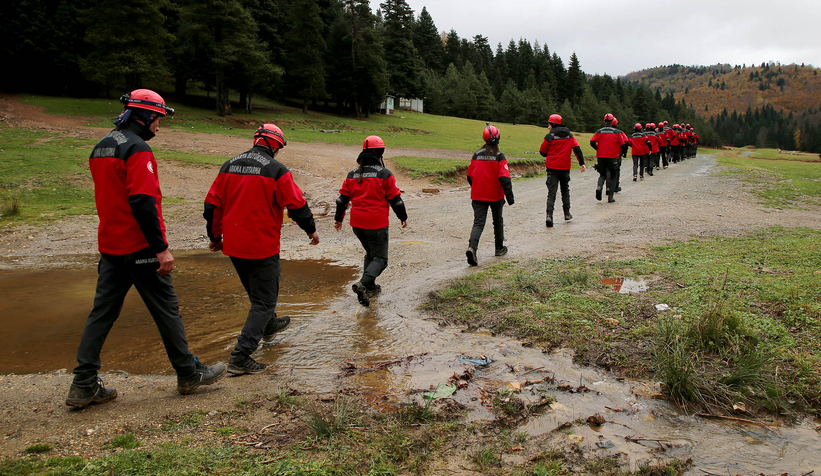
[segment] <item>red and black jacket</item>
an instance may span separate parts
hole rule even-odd
[[[165,237],[165,226],[162,216],[162,195],[160,189],[156,162],[152,150],[144,139],[152,137],[146,126],[131,121],[109,132],[94,148],[89,159],[90,170],[95,186],[95,200],[99,218],[98,235],[98,246],[101,253],[117,255],[126,255],[148,248],[157,254],[169,248]]]
[[[650,140],[650,145],[651,149],[649,153],[654,154],[660,152],[660,147],[662,143],[662,139],[658,135],[656,132],[651,130],[646,132],[646,137],[647,135],[649,142]],[[663,141],[666,143],[666,140]]]
[[[624,133],[620,130],[611,126],[605,126],[594,133],[590,141],[590,145],[597,151],[597,158],[609,158],[614,159],[626,155],[627,151],[627,142]]]
[[[313,216],[300,188],[296,185],[290,172],[283,164],[274,159],[267,148],[262,146],[255,147],[229,160],[223,164],[205,199],[205,210],[203,216],[206,220],[206,229],[211,242],[223,241],[223,253],[231,257],[247,259],[264,259],[280,253],[280,241],[284,207],[288,209],[288,215],[306,234],[313,234],[316,230]]]
[[[540,154],[546,158],[545,163],[546,169],[553,170],[570,170],[572,165],[571,152],[575,154],[580,166],[584,165],[584,158],[579,144],[577,140],[567,128],[562,126],[556,126],[546,135],[540,148]]]
[[[649,154],[651,146],[651,141],[644,132],[636,132],[630,136],[629,140],[629,144],[632,149],[632,154],[634,157],[643,156]]]
[[[401,190],[397,187],[395,178],[391,171],[381,165],[363,165],[349,172],[339,192],[340,194],[336,201],[337,206],[334,220],[342,223],[349,201],[351,205],[350,222],[351,227],[371,230],[384,228],[389,226],[389,205],[401,222],[407,220],[407,212],[401,197]]]
[[[467,179],[471,187],[471,200],[496,202],[507,198],[509,204],[513,203],[514,199],[508,163],[503,153],[499,152],[495,155],[487,155],[487,149],[483,147],[474,153],[467,171]]]

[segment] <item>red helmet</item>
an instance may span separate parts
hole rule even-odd
[[[174,109],[166,106],[162,97],[157,93],[148,89],[137,89],[120,97],[120,102],[123,103],[125,108],[134,108],[147,110],[161,114],[163,116],[170,116],[174,114]]]
[[[652,128],[652,123],[646,123],[645,126],[645,128],[649,130],[650,129]]]
[[[603,121],[612,121],[616,118],[615,117],[613,114],[609,113],[605,114]]]
[[[260,126],[254,133],[254,143],[255,145],[262,142],[275,149],[279,149],[283,147],[287,144],[281,129],[277,126],[271,123],[267,123]],[[271,145],[267,139],[272,139],[276,144],[276,146]]]
[[[634,129],[637,130],[637,131],[642,129],[642,125],[640,123],[636,123],[634,126]]]
[[[374,135],[366,137],[363,143],[363,150],[368,149],[385,148],[385,144],[381,137]]]
[[[614,126],[618,125],[618,119],[615,117],[613,117],[612,121],[612,125]]]
[[[664,122],[663,120],[663,125],[666,126],[670,125],[669,124],[669,122],[665,120]]]
[[[557,114],[552,114],[548,119],[548,123],[550,124],[561,125],[563,119],[561,115]]]
[[[650,123],[650,127],[653,129],[657,128],[656,127],[656,124],[654,123]]]
[[[495,126],[491,125],[488,122],[487,125],[483,132],[483,137],[485,141],[490,144],[497,144],[500,139],[500,133],[499,129]]]
[[[691,128],[691,125],[690,124],[686,124],[686,128],[689,129]]]

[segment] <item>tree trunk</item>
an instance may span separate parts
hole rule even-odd
[[[307,114],[308,110],[308,99],[309,98],[305,97],[303,99],[303,113],[306,114]]]
[[[186,95],[187,81],[187,77],[182,73],[177,73],[175,80],[175,99],[178,101],[183,101]]]
[[[248,91],[247,87],[241,87],[239,91],[240,96],[239,97],[239,101],[243,106],[243,108],[247,110],[247,101]]]
[[[218,115],[222,117],[232,114],[230,101],[229,90],[226,83],[224,72],[218,68],[216,76],[216,86],[217,90],[216,105],[216,111]]]

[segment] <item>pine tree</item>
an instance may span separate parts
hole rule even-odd
[[[384,18],[384,56],[387,66],[389,78],[389,90],[398,96],[407,98],[420,97],[424,95],[419,80],[421,65],[413,44],[414,19],[412,10],[405,0],[387,0],[380,5]]]
[[[327,46],[324,37],[324,23],[320,15],[320,9],[315,0],[291,0],[286,12],[286,23],[288,28],[285,34],[286,43],[289,47],[286,53],[285,64],[287,87],[301,98],[303,103],[303,113],[307,113],[308,100],[322,98],[325,94],[325,73],[323,60]]]
[[[432,18],[424,6],[415,25],[413,40],[413,44],[420,57],[425,68],[434,70],[439,73],[444,72],[443,58],[444,56],[444,46],[440,35]]]
[[[574,104],[580,100],[585,83],[585,77],[581,69],[579,60],[575,52],[571,55],[567,73],[567,85],[568,97]]]
[[[80,12],[80,17],[86,28],[86,41],[92,46],[89,56],[80,61],[81,68],[91,79],[104,85],[108,91],[119,77],[125,80],[125,89],[130,91],[141,87],[143,78],[159,78],[168,74],[165,50],[171,45],[173,38],[164,27],[165,17],[159,9],[169,6],[166,1],[133,0],[125,3],[115,0],[93,0],[87,9]]]

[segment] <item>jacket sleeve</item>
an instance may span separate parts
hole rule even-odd
[[[584,166],[585,165],[585,161],[580,145],[574,136],[573,141],[573,149],[572,149],[577,159],[580,166]]]
[[[308,234],[313,234],[316,230],[315,224],[312,213],[306,201],[303,197],[302,192],[293,180],[292,173],[289,171],[277,179],[275,194],[275,203],[280,206],[287,208],[289,217],[296,222],[299,227]]]
[[[222,239],[222,216],[221,201],[219,197],[218,184],[220,177],[219,175],[212,185],[205,199],[203,217],[206,221],[206,228],[207,234],[211,242],[220,242]]]
[[[387,179],[383,181],[383,187],[385,187],[385,197],[399,220],[402,221],[406,221],[408,217],[406,208],[401,196],[401,191],[396,184],[395,177],[391,174]]]
[[[498,162],[498,173],[500,185],[502,186],[506,199],[509,205],[514,204],[514,198],[511,179],[509,169],[509,165],[503,155],[501,159]]]
[[[547,155],[550,145],[550,141],[548,141],[545,137],[539,151],[541,156],[543,157],[547,157]]]
[[[160,222],[161,218],[160,211],[161,195],[158,177],[156,173],[156,163],[152,152],[148,150],[132,154],[126,161],[126,187],[128,194],[128,201],[134,217],[151,250],[156,253],[160,253],[168,248]]]
[[[335,222],[342,222],[344,219],[347,207],[350,201],[350,197],[341,193],[336,200],[336,211],[334,216]]]

